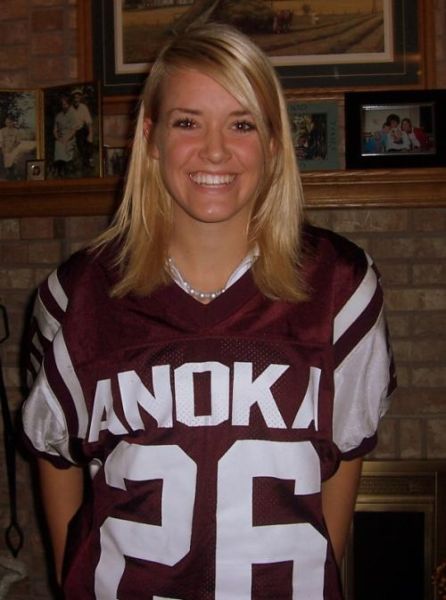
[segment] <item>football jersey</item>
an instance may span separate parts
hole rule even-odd
[[[256,287],[250,270],[210,304],[201,304],[172,282],[147,296],[110,297],[110,290],[118,278],[112,249],[96,254],[80,251],[54,272],[40,288],[36,304],[29,369],[36,378],[23,410],[24,430],[34,452],[62,468],[74,464],[89,466],[91,482],[85,503],[71,525],[65,561],[64,591],[66,599],[131,600],[336,600],[342,598],[339,575],[321,509],[321,483],[334,474],[340,461],[358,457],[374,448],[379,418],[384,414],[394,382],[379,279],[371,261],[359,247],[332,232],[309,227],[305,230],[303,272],[308,288],[308,300],[298,303],[268,300]]]

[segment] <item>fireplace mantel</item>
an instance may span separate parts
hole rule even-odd
[[[402,169],[343,171],[331,171],[304,173],[302,177],[307,205],[311,208],[362,207],[435,207],[446,206],[446,168],[427,168],[423,169]],[[81,216],[110,214],[118,204],[122,185],[119,179],[110,177],[82,179],[12,182],[0,182],[0,218],[31,216]]]

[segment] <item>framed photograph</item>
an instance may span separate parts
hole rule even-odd
[[[194,22],[207,19],[228,22],[248,34],[271,58],[286,88],[322,88],[331,87],[351,89],[361,86],[394,88],[403,87],[426,87],[424,32],[426,6],[431,0],[315,0],[306,3],[301,0],[252,0],[244,2],[204,2],[200,0],[172,0],[152,2],[145,0],[96,0],[91,3],[96,77],[102,80],[104,95],[137,93],[160,47],[170,36]]]
[[[46,173],[46,178],[50,179],[65,178],[85,178],[98,176],[102,175],[102,134],[99,90],[97,82],[87,82],[48,88],[43,91],[44,117],[44,142]]]
[[[0,180],[27,180],[27,161],[40,158],[41,154],[41,96],[38,90],[0,90]]]
[[[45,160],[28,160],[26,166],[27,181],[28,180],[32,181],[45,180]]]
[[[121,177],[125,174],[128,156],[128,149],[125,147],[116,147],[104,146],[104,175],[109,176],[116,176]]]
[[[291,126],[300,171],[336,170],[341,168],[341,158],[343,154],[343,143],[341,143],[340,126],[339,118],[341,114],[340,101],[335,99],[327,100],[299,100],[289,100],[288,107]]]
[[[386,92],[348,93],[345,97],[346,162],[347,168],[359,168],[363,169],[397,167],[401,168],[439,166],[446,165],[446,119],[444,113],[444,108],[446,101],[446,90],[414,90],[401,92]]]

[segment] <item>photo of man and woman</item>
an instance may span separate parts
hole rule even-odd
[[[362,105],[362,145],[361,152],[362,156],[370,156],[386,154],[393,154],[400,155],[405,153],[416,154],[436,154],[434,112],[432,103],[424,104],[384,105]]]
[[[47,89],[44,93],[45,153],[47,164],[47,177],[51,179],[64,178],[92,177],[100,175],[101,158],[100,127],[100,117],[98,109],[98,93],[96,83],[86,83]]]

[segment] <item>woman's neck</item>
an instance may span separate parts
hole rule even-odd
[[[247,254],[249,249],[246,234],[242,235],[232,229],[219,226],[212,227],[213,224],[204,224],[204,226],[195,228],[195,232],[185,231],[173,231],[169,248],[169,255],[185,280],[194,287],[205,292],[223,288],[230,276]]]

